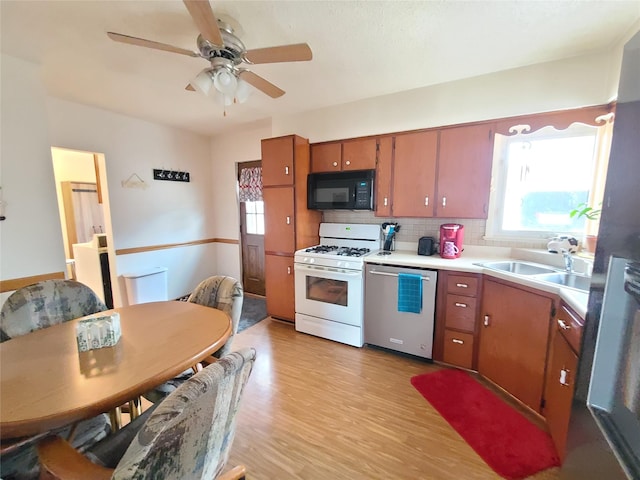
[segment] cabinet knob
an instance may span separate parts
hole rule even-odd
[[[291,273],[291,267],[289,266],[287,266],[287,274],[290,275]]]
[[[285,175],[289,175],[289,167],[287,166],[285,166]]]
[[[461,288],[468,288],[468,284],[460,283],[456,283],[456,287]]]
[[[570,386],[569,379],[569,377],[570,371],[564,368],[560,370],[560,374],[559,383],[564,386]]]
[[[428,206],[429,204],[429,198],[427,195],[425,198],[425,206]]]
[[[384,197],[384,206],[388,206],[388,198],[386,197]]]
[[[337,168],[338,164],[337,162],[333,162],[332,164],[335,168],[336,166]]]
[[[560,329],[565,330],[570,330],[571,328],[564,320],[560,319],[558,319],[557,322]]]
[[[442,200],[442,206],[445,207],[446,205],[446,197],[443,197]]]
[[[456,302],[455,305],[456,307],[467,308],[467,304]]]
[[[286,219],[286,224],[289,225],[290,225],[290,216],[287,216]]]
[[[489,315],[485,315],[484,317],[483,324],[486,328],[487,327],[490,325],[490,317]]]
[[[351,162],[347,160],[345,163],[348,167],[351,163]]]
[[[464,344],[464,341],[459,339],[454,338],[453,340],[452,338],[452,342],[457,344],[461,344],[460,345]]]

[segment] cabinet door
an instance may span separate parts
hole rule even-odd
[[[540,413],[545,376],[544,378],[551,315],[552,299],[489,280],[485,280],[482,298],[481,325],[478,364],[479,372],[506,390],[534,410]]]
[[[437,182],[438,202],[436,206],[436,213],[437,217],[458,218],[487,218],[490,186],[494,131],[493,124],[478,125],[444,129],[440,132],[440,141],[438,161],[438,175]]]
[[[293,254],[295,250],[294,203],[294,187],[270,187],[263,190],[263,195],[265,214],[265,230],[264,247],[266,253],[274,253],[278,252],[283,253]]]
[[[341,170],[342,158],[342,143],[330,143],[328,144],[311,145],[311,172],[336,172]]]
[[[294,321],[295,315],[294,280],[293,265],[294,261],[293,257],[287,256],[280,256],[265,254],[265,276],[266,304],[267,312],[270,316],[291,321]]]
[[[556,330],[552,343],[551,354],[546,383],[544,415],[547,421],[548,427],[561,460],[565,458],[567,436],[573,396],[575,387],[574,382],[578,362],[578,358],[560,332]]]
[[[380,216],[387,217],[391,216],[391,187],[392,167],[393,141],[393,137],[384,137],[379,140],[378,156],[376,168],[376,185],[375,198],[376,206],[375,215]]]
[[[294,172],[293,168],[294,154],[294,138],[291,136],[268,139],[263,139],[261,143],[262,155],[262,172],[263,186],[286,185],[294,185]]]
[[[377,142],[375,138],[367,138],[365,139],[350,140],[342,143],[342,169],[346,171],[351,170],[370,170],[376,168],[376,150]]]
[[[395,217],[432,217],[434,212],[433,205],[434,201],[435,171],[437,151],[438,134],[436,130],[395,136],[395,143],[393,178],[393,197],[392,212]]]

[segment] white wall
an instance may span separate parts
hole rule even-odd
[[[213,206],[216,220],[215,231],[215,237],[220,238],[240,240],[239,213],[237,191],[237,172],[236,163],[241,162],[261,160],[261,152],[260,139],[272,137],[270,121],[255,123],[249,128],[237,132],[227,133],[213,137],[211,141],[211,153],[213,165],[212,182],[215,186],[213,190]],[[240,254],[239,245],[220,243],[217,247],[216,262],[219,274],[232,276],[241,280]]]
[[[212,168],[209,139],[195,134],[46,96],[41,83],[37,66],[2,54],[1,60],[2,182],[7,219],[0,223],[0,273],[2,280],[65,270],[65,260],[51,155],[51,146],[104,154],[105,169],[103,187],[110,199],[111,224],[113,248],[119,249],[195,241],[213,237],[215,220],[212,204]],[[169,267],[169,298],[177,297],[190,291],[199,281],[216,272],[214,243],[200,246],[176,248],[153,252],[118,256],[114,275],[142,268],[161,266]],[[191,183],[152,181],[152,168],[182,169],[191,172]],[[123,188],[120,182],[127,179],[133,173],[137,173],[150,186],[145,190]],[[118,306],[121,300],[116,290],[114,300]]]
[[[3,199],[7,204],[5,211],[6,219],[0,223],[0,279],[9,279],[65,271],[65,258],[58,212],[45,104],[45,94],[39,80],[39,70],[33,64],[5,55],[0,55],[0,80],[2,101],[0,115],[0,182],[3,192]]]
[[[618,47],[614,52],[610,51],[525,67],[360,101],[329,108],[282,117],[273,117],[273,136],[296,133],[314,142],[417,129],[519,115],[608,103],[617,91],[617,74],[622,59]]]

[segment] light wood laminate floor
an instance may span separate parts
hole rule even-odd
[[[277,480],[402,479],[467,480],[499,478],[452,428],[410,384],[410,378],[415,375],[437,370],[439,366],[373,348],[356,348],[296,332],[291,324],[267,319],[234,337],[234,349],[252,345],[257,351],[257,359],[243,398],[237,420],[237,430],[228,465],[246,464],[248,480]],[[530,480],[549,480],[561,478],[557,468],[535,474]]]

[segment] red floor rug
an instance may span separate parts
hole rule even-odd
[[[452,426],[496,473],[509,480],[518,480],[545,469],[561,464],[550,436],[502,400],[463,371],[451,369],[415,376],[411,380],[412,384]]]

